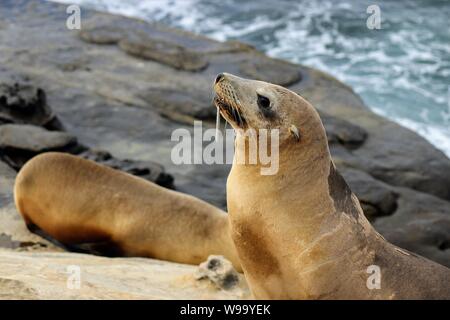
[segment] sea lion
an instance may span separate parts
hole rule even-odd
[[[103,253],[124,256],[140,256],[191,264],[199,264],[213,254],[224,255],[240,271],[240,266],[235,247],[230,237],[227,213],[197,198],[164,188],[140,178],[69,154],[50,152],[36,156],[26,163],[16,177],[14,194],[16,206],[30,229],[36,226],[50,236],[62,243],[71,245],[89,243]]]
[[[285,88],[264,82],[244,79],[228,74],[222,74],[217,77],[214,87],[216,95],[214,101],[223,116],[236,131],[235,160],[239,153],[247,152],[252,139],[256,139],[261,129],[277,130],[279,135],[279,169],[275,175],[261,175],[261,161],[254,164],[234,162],[227,181],[227,201],[232,235],[247,280],[254,296],[259,299],[427,299],[450,298],[450,269],[392,245],[376,232],[365,217],[358,200],[336,169],[331,158],[324,128],[318,114],[311,104],[297,94]],[[248,135],[249,128],[256,130],[256,135]]]

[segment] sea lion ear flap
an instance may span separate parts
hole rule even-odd
[[[300,134],[298,129],[295,125],[291,125],[289,128],[289,132],[293,135],[296,140],[296,141],[300,141]]]

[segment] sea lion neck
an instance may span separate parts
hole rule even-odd
[[[328,146],[318,139],[306,146],[294,143],[281,143],[279,154],[279,168],[277,173],[273,175],[261,175],[260,171],[261,165],[245,165],[234,163],[227,182],[228,204],[229,208],[236,208],[230,211],[231,218],[242,219],[246,220],[246,216],[252,216],[256,210],[264,217],[266,211],[277,211],[279,215],[268,218],[277,220],[282,218],[295,221],[296,233],[303,236],[305,241],[313,241],[315,237],[320,235],[320,227],[323,221],[330,223],[334,218],[333,200],[329,196],[329,177],[331,158]],[[285,210],[285,202],[293,205],[289,210]]]
[[[324,130],[321,134],[308,141],[303,140],[299,142],[289,136],[289,133],[280,131],[276,148],[273,148],[269,137],[266,147],[269,151],[263,150],[262,151],[258,141],[249,143],[249,136],[237,135],[235,145],[235,154],[233,164],[233,172],[239,172],[238,179],[242,180],[241,186],[247,184],[254,186],[264,183],[266,191],[273,186],[276,190],[288,188],[300,191],[304,189],[311,189],[315,184],[327,182],[331,158]],[[276,158],[277,164],[277,170],[271,174],[266,174],[261,170],[268,166],[260,161],[259,156],[267,153]],[[255,158],[256,162],[251,163],[249,147],[253,143],[258,147],[257,154]]]

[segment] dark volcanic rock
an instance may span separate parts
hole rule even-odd
[[[286,61],[274,59],[268,61],[266,56],[260,56],[256,54],[251,59],[245,60],[239,64],[240,70],[246,77],[254,79],[273,83],[284,86],[289,86],[301,80],[301,73],[297,66]]]

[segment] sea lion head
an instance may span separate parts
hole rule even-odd
[[[241,78],[227,73],[221,73],[216,78],[214,85],[215,96],[214,102],[221,114],[231,125],[235,130],[264,129],[270,130],[279,129],[280,142],[304,143],[320,140],[326,144],[326,135],[321,121],[313,106],[299,95],[283,87],[266,82]]]

